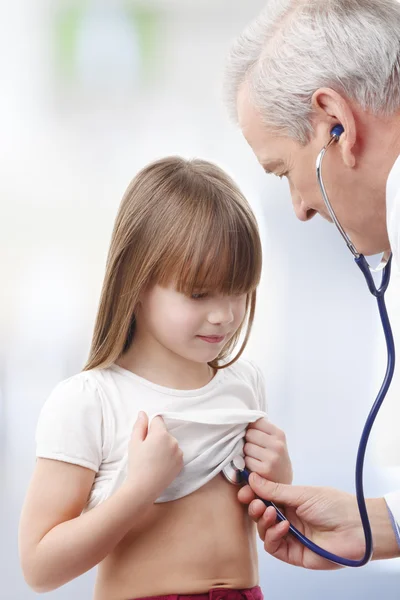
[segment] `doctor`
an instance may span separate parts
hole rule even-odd
[[[332,127],[341,123],[345,131],[328,153],[324,163],[324,180],[332,205],[342,226],[360,252],[368,256],[392,249],[395,261],[400,262],[400,6],[396,0],[269,0],[264,11],[234,44],[226,67],[225,89],[228,107],[266,173],[288,178],[295,214],[302,221],[307,222],[317,214],[330,220],[318,186],[315,171],[316,159],[321,149],[329,140]],[[312,569],[332,569],[338,567],[306,549],[288,533],[288,521],[277,524],[275,510],[254,499],[254,493],[283,507],[288,520],[321,547],[340,555],[358,560],[363,554],[365,542],[355,497],[335,489],[291,486],[271,483],[252,474],[250,485],[240,490],[238,499],[249,505],[249,512],[256,522],[267,552],[288,563]],[[374,541],[374,560],[400,556],[400,490],[385,497],[367,500]]]

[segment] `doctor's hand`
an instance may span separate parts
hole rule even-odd
[[[263,417],[254,423],[250,424],[247,430],[245,438],[246,442],[244,446],[245,464],[248,469],[272,481],[281,483],[290,484],[293,478],[293,473],[284,432]]]
[[[260,538],[264,541],[265,551],[288,564],[314,570],[333,570],[341,567],[320,557],[306,548],[289,533],[289,522],[316,544],[333,553],[352,559],[360,559],[364,555],[365,541],[355,496],[332,488],[296,486],[277,484],[251,474],[250,479],[250,486],[246,486],[241,489],[238,496],[241,502],[249,505],[249,516],[256,521]],[[400,551],[394,534],[385,500],[379,498],[366,500],[372,529],[374,548],[374,559],[393,558],[400,555]],[[277,524],[276,519],[276,510],[272,507],[267,508],[260,500],[255,499],[255,495],[273,502],[280,507],[288,520]]]

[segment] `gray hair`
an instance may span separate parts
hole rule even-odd
[[[260,113],[265,124],[277,132],[291,137],[304,144],[308,141],[312,132],[312,95],[320,87],[328,87],[356,102],[365,110],[377,115],[388,116],[394,114],[400,107],[400,3],[395,0],[268,0],[266,7],[261,14],[234,43],[227,61],[225,76],[224,95],[232,117],[237,121],[237,95],[242,84],[246,82],[249,88],[251,102]]]

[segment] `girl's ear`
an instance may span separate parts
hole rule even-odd
[[[137,313],[146,301],[146,298],[148,294],[154,286],[156,284],[151,284],[149,283],[142,288],[136,302],[135,314]]]

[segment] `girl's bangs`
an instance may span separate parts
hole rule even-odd
[[[247,294],[255,290],[259,283],[261,270],[261,250],[259,246],[258,232],[251,230],[241,218],[239,223],[234,223],[232,228],[225,227],[221,230],[216,221],[196,232],[192,231],[189,235],[175,235],[173,246],[158,266],[158,275],[156,279],[160,285],[167,285],[173,282],[179,292],[189,295],[202,291],[210,291],[226,295]]]

